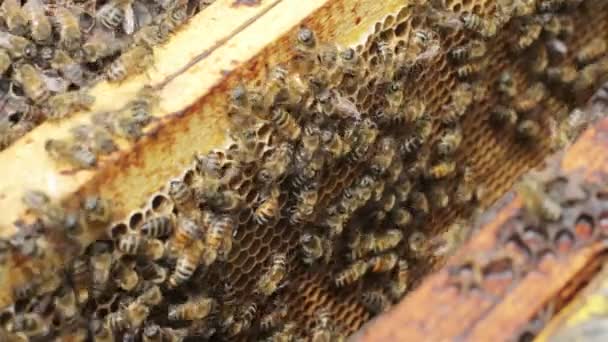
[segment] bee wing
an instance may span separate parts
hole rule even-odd
[[[41,74],[46,85],[49,90],[53,92],[61,93],[66,92],[70,83],[70,82],[66,80],[58,75],[51,74],[45,73]]]
[[[143,27],[152,23],[153,19],[152,15],[150,11],[147,6],[140,2],[134,2],[132,5],[137,26],[139,28]]]
[[[122,23],[124,32],[129,35],[133,34],[135,32],[137,25],[137,18],[136,18],[133,6],[130,4],[128,4],[123,8],[125,16],[124,19]]]

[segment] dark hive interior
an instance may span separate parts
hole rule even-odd
[[[521,173],[541,162],[548,153],[568,143],[585,124],[586,118],[569,114],[590,96],[608,70],[606,51],[608,3],[597,1],[502,1],[499,7],[495,1],[443,1],[408,5],[377,23],[363,44],[349,48],[322,41],[306,26],[295,28],[292,40],[296,56],[289,63],[272,67],[263,83],[241,85],[232,90],[227,114],[235,121],[229,146],[196,156],[190,168],[167,182],[167,187],[123,221],[108,223],[107,239],[95,242],[63,273],[16,290],[16,303],[5,311],[0,320],[7,338],[41,340],[59,336],[99,340],[244,339],[336,341],[353,333],[365,322],[399,300],[454,249],[468,233],[468,219],[502,195]],[[55,224],[48,211],[56,206],[42,199],[35,206],[43,224]],[[82,213],[87,221],[102,203],[85,202]]]

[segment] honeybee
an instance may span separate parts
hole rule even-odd
[[[430,245],[433,255],[439,257],[446,257],[452,254],[467,238],[469,231],[467,224],[463,220],[458,220],[451,224],[444,233],[434,237],[430,240]]]
[[[565,66],[553,67],[547,68],[546,73],[548,81],[564,84],[570,84],[574,82],[578,77],[578,70],[572,65],[563,65]]]
[[[94,167],[97,163],[97,157],[90,149],[84,146],[61,140],[49,139],[45,142],[44,148],[54,159],[65,161],[77,167],[86,168]]]
[[[69,273],[71,281],[76,297],[77,302],[81,304],[85,303],[89,298],[90,272],[88,260],[83,257],[77,257],[72,263],[70,269],[70,273]]]
[[[357,75],[359,71],[358,68],[360,60],[359,56],[356,50],[350,47],[346,47],[341,50],[338,55],[337,65],[341,72],[349,76],[353,77]]]
[[[347,215],[339,213],[337,210],[333,210],[334,212],[325,216],[322,223],[325,226],[329,229],[329,237],[334,238],[332,237],[340,236],[342,233],[347,219]]]
[[[389,292],[393,300],[397,300],[401,299],[406,290],[407,290],[409,278],[409,266],[406,260],[400,259],[397,265],[397,271],[394,279],[389,286]]]
[[[215,299],[207,297],[202,297],[200,298],[196,298],[182,304],[172,305],[169,306],[168,316],[169,320],[183,320],[192,321],[204,319],[206,317],[210,314],[216,305]]]
[[[133,269],[133,265],[130,265],[125,262],[120,262],[115,268],[112,273],[112,278],[118,287],[123,290],[129,292],[136,288],[136,287],[140,281],[139,276],[135,270]]]
[[[151,262],[144,265],[139,271],[142,277],[147,281],[149,281],[154,284],[161,284],[165,282],[168,276],[168,272],[166,268],[152,262]],[[144,284],[146,283],[141,283]]]
[[[509,125],[513,125],[517,122],[518,116],[517,112],[513,108],[499,105],[490,113],[491,122],[497,125],[501,125],[505,124]]]
[[[388,311],[392,303],[386,294],[381,290],[373,290],[371,291],[363,292],[361,300],[362,304],[369,310],[376,314],[379,313]]]
[[[473,101],[473,93],[471,85],[467,83],[463,83],[458,85],[451,95],[452,101],[448,104],[442,107],[446,111],[442,114],[441,121],[445,124],[451,126],[455,125],[459,120],[466,112]]]
[[[301,248],[302,258],[303,262],[307,264],[311,264],[322,257],[324,253],[323,241],[321,237],[317,235],[309,233],[305,233],[300,236],[299,243]]]
[[[388,253],[376,256],[369,259],[368,263],[369,265],[369,269],[371,272],[378,273],[388,272],[392,270],[396,265],[398,260],[398,256],[394,253]]]
[[[87,144],[93,153],[99,155],[104,155],[112,153],[118,150],[117,146],[114,142],[113,138],[109,132],[104,129],[90,125],[83,124],[81,125],[77,125],[71,128],[72,138],[73,141],[80,141],[89,142]]]
[[[301,129],[299,125],[289,112],[281,108],[276,108],[272,113],[271,120],[276,124],[277,128],[285,138],[291,141],[297,140],[300,136],[301,132]]]
[[[465,204],[469,202],[473,199],[473,172],[470,167],[466,166],[462,173],[462,181],[458,184],[454,193],[454,201],[458,204]]]
[[[95,319],[91,321],[90,328],[92,334],[95,341],[102,342],[113,342],[114,338],[113,333],[110,328],[99,319]]]
[[[283,143],[277,147],[269,157],[265,161],[261,169],[258,173],[257,177],[263,184],[271,184],[277,181],[281,182],[287,173],[291,165],[293,158],[293,147],[287,143]]]
[[[449,205],[450,201],[450,197],[447,191],[445,186],[441,184],[436,184],[431,186],[427,193],[429,200],[434,208],[440,209],[445,208]]]
[[[581,48],[576,55],[576,60],[579,65],[584,66],[592,63],[604,55],[608,52],[608,42],[602,37],[597,37]]]
[[[32,38],[36,43],[45,45],[51,42],[52,36],[52,27],[49,19],[45,13],[43,3],[39,0],[29,0],[24,6],[24,11],[27,16],[30,23],[30,34]]]
[[[143,126],[147,125],[151,120],[151,114],[150,114],[152,107],[158,103],[158,96],[157,92],[153,87],[149,85],[145,85],[139,90],[135,99],[129,102],[128,106],[125,110],[125,114]]]
[[[133,40],[134,44],[138,45],[142,45],[150,47],[150,48],[156,45],[163,43],[167,37],[162,35],[159,29],[158,25],[151,24],[142,27],[136,31],[133,35]]]
[[[519,113],[528,112],[535,108],[548,96],[548,92],[546,86],[541,82],[537,82],[530,86],[523,95],[518,97],[514,99],[513,104],[515,110]]]
[[[307,220],[314,212],[316,205],[318,201],[318,192],[315,186],[311,186],[311,189],[305,189],[298,193],[297,198],[297,203],[292,209],[291,215],[289,221],[293,224],[298,224],[303,222]]]
[[[54,10],[53,17],[56,21],[58,26],[58,30],[60,38],[59,42],[62,48],[68,51],[74,51],[80,48],[81,38],[80,22],[78,18],[70,9],[63,7],[56,7]]]
[[[540,12],[555,12],[559,10],[566,5],[566,0],[541,0],[537,3],[537,7]]]
[[[8,69],[11,66],[12,62],[11,58],[7,51],[3,49],[0,49],[0,75],[3,75]]]
[[[201,246],[199,243],[195,243],[190,245],[184,249],[180,249],[180,255],[177,260],[174,272],[168,279],[168,284],[170,288],[176,288],[190,279],[200,264],[201,258],[203,251]]]
[[[50,97],[47,102],[49,108],[47,111],[47,118],[52,120],[61,119],[70,115],[77,111],[89,109],[95,100],[95,98],[82,90],[72,91],[54,95]]]
[[[394,157],[396,153],[396,142],[393,138],[389,137],[383,137],[379,142],[377,146],[376,153],[371,159],[370,163],[370,167],[372,174],[376,175],[380,175],[384,174],[389,167],[393,161]]]
[[[57,294],[54,299],[54,303],[55,307],[61,318],[67,321],[73,318],[78,312],[78,308],[75,295],[71,288],[62,287]]]
[[[101,31],[99,31],[92,34],[83,45],[82,48],[83,57],[87,62],[92,63],[116,53],[126,47],[123,41],[116,39],[109,34]]]
[[[222,213],[232,213],[240,209],[243,203],[243,199],[236,191],[228,190],[220,191],[212,192],[204,196],[207,204],[216,211]]]
[[[38,69],[30,64],[24,64],[18,67],[16,77],[17,81],[21,84],[25,95],[36,103],[41,103],[47,100],[50,96],[50,92],[42,75]]]
[[[220,217],[211,219],[211,224],[205,236],[205,248],[202,256],[203,262],[207,266],[213,263],[217,258],[220,253],[224,258],[228,255],[232,247],[232,239],[234,224],[232,217],[225,215]]]
[[[171,33],[175,32],[180,25],[187,19],[187,6],[184,5],[183,2],[175,2],[173,6],[170,6],[165,14],[161,17],[161,21],[159,25],[159,29],[161,36],[167,36]]]
[[[15,35],[5,32],[0,32],[0,47],[4,49],[9,53],[11,57],[16,59],[24,57],[31,58],[35,57],[37,53],[36,45],[29,40],[20,36]]]
[[[387,90],[385,97],[391,110],[398,110],[404,100],[403,87],[402,83],[399,81],[395,82],[392,82],[388,85]]]
[[[8,31],[16,35],[25,35],[27,31],[27,21],[26,12],[22,9],[20,1],[15,0],[8,0],[3,2],[1,6],[0,5],[0,10]]]
[[[504,71],[500,76],[497,83],[497,89],[499,93],[508,99],[514,98],[517,93],[517,86],[513,77],[512,73],[509,71]]]
[[[265,332],[269,331],[279,326],[287,316],[288,312],[287,310],[287,306],[277,304],[276,308],[271,312],[263,316],[260,320],[260,329]]]
[[[536,0],[518,0],[509,4],[513,17],[525,17],[534,14],[536,11]]]
[[[132,233],[127,233],[120,237],[117,245],[117,249],[121,252],[127,255],[136,255],[140,253],[146,243],[146,241],[144,237],[138,234]]]
[[[287,255],[281,253],[273,255],[270,268],[262,276],[257,283],[256,291],[261,294],[265,296],[269,296],[278,290],[282,286],[281,284],[285,277],[287,272]]]
[[[297,329],[297,325],[293,322],[285,323],[282,328],[278,331],[272,334],[268,339],[269,342],[291,342],[298,339],[298,337],[296,333]]]
[[[539,123],[533,120],[527,119],[518,123],[516,128],[516,132],[518,136],[526,140],[536,139],[540,137],[541,129]]]
[[[90,260],[91,264],[92,278],[92,283],[91,288],[94,298],[100,298],[106,290],[109,284],[110,273],[111,269],[112,261],[112,255],[109,253],[103,253],[96,255],[92,256]]]
[[[144,222],[140,229],[141,233],[146,236],[153,237],[162,237],[170,235],[173,231],[174,220],[168,216],[158,216],[149,219]]]
[[[104,224],[109,222],[111,218],[111,203],[107,200],[95,195],[91,195],[86,197],[82,205],[86,219],[89,222],[101,223]]]
[[[119,82],[125,79],[129,76],[141,73],[152,61],[152,51],[147,47],[139,45],[128,50],[121,55],[114,61],[111,63],[106,72],[107,79],[113,82]]]
[[[459,66],[456,70],[456,76],[461,80],[467,80],[475,76],[481,72],[484,67],[485,69],[485,62],[473,62],[475,63],[470,63]]]
[[[274,186],[269,192],[266,196],[263,201],[254,212],[254,219],[256,223],[260,225],[267,224],[272,221],[273,221],[278,217],[280,209],[279,204],[279,196],[280,194],[278,186]]]
[[[487,50],[485,41],[474,39],[463,45],[459,46],[452,49],[449,53],[451,59],[457,62],[463,62],[472,60],[480,58],[485,55]]]
[[[426,235],[420,231],[418,230],[414,230],[410,235],[408,238],[408,246],[411,251],[417,254],[420,254],[426,251],[428,246],[427,239]]]
[[[419,213],[424,215],[428,214],[430,210],[429,208],[429,204],[427,196],[422,192],[418,191],[414,191],[410,193],[409,199],[410,205],[413,210]]]
[[[310,342],[328,342],[332,341],[332,330],[330,327],[330,323],[331,319],[329,311],[327,309],[324,309],[317,311],[316,316],[317,317],[315,326],[312,330]]]
[[[61,207],[51,202],[51,200],[45,193],[38,191],[27,191],[23,196],[22,200],[26,207],[36,215],[39,216],[45,227],[64,227],[68,216],[65,210]]]
[[[515,52],[520,52],[530,47],[533,43],[537,41],[541,33],[543,28],[541,24],[535,21],[526,21],[521,24],[520,31],[522,33],[515,42],[514,48]]]
[[[574,91],[577,93],[583,93],[589,90],[599,81],[600,77],[608,68],[605,62],[600,61],[586,66],[579,72],[579,75],[573,86]]]
[[[334,282],[337,287],[343,287],[351,284],[362,278],[366,273],[368,271],[369,265],[368,263],[362,260],[357,260],[350,265],[345,269],[339,272],[334,278]]]
[[[321,134],[321,139],[322,145],[323,150],[327,152],[333,159],[337,159],[344,156],[350,152],[350,147],[338,133],[330,130],[324,130]]]
[[[174,231],[174,235],[172,240],[173,248],[177,250],[182,250],[186,248],[192,244],[196,240],[200,238],[202,233],[202,229],[196,222],[185,216],[179,215],[177,222],[177,229]]]
[[[473,13],[463,13],[460,18],[464,28],[473,31],[480,33],[483,29],[485,25],[485,20],[478,15]]]
[[[456,169],[456,163],[452,160],[442,160],[432,165],[431,165],[427,172],[427,176],[432,179],[442,179],[448,177],[454,173]]]
[[[530,69],[535,75],[540,75],[544,73],[549,64],[549,58],[548,54],[547,49],[544,44],[540,44],[536,46],[534,56],[529,64]]]
[[[82,66],[73,59],[68,53],[63,50],[57,49],[50,63],[52,68],[58,71],[66,80],[75,84],[79,86],[82,86],[84,82],[84,74]]]
[[[160,287],[156,285],[152,285],[147,289],[142,292],[136,299],[136,301],[146,306],[151,307],[161,304],[163,299],[163,295]]]
[[[411,122],[417,122],[426,116],[426,105],[423,100],[418,99],[414,99],[409,101],[405,111],[406,113],[406,118]]]
[[[38,313],[20,313],[15,315],[13,320],[11,329],[10,330],[14,331],[18,331],[31,338],[43,336],[47,336],[49,332],[49,326]],[[30,340],[27,337],[26,340]]]
[[[390,229],[385,232],[377,235],[375,234],[368,237],[371,240],[368,244],[368,251],[372,251],[375,253],[379,253],[384,252],[396,247],[399,244],[403,237],[401,230],[397,229]]]
[[[574,22],[572,18],[568,16],[560,16],[549,14],[545,16],[543,28],[545,31],[554,36],[561,36],[559,35],[569,36],[574,33]]]
[[[237,318],[229,327],[228,331],[228,335],[232,337],[248,329],[251,325],[251,324],[257,313],[257,305],[252,301],[242,306]]]
[[[411,223],[413,219],[413,215],[407,210],[404,208],[395,207],[391,212],[391,217],[393,222],[397,227],[401,227],[402,228],[407,226]]]
[[[444,156],[451,156],[456,152],[460,145],[463,137],[462,130],[460,126],[456,126],[455,128],[447,130],[440,138],[436,145],[436,148],[439,155]]]
[[[122,24],[125,19],[125,8],[132,5],[130,0],[113,0],[108,2],[99,8],[95,14],[97,21],[110,30],[114,30],[118,28],[118,26]]]
[[[571,114],[566,114],[566,118],[559,123],[554,120],[550,121],[551,127],[551,140],[556,149],[561,149],[570,144],[588,124],[590,119],[587,113],[576,108]]]
[[[296,42],[296,50],[300,57],[305,57],[308,59],[312,59],[312,57],[316,52],[317,42],[313,31],[306,27],[302,27],[297,31]]]
[[[192,210],[193,193],[191,189],[184,181],[180,180],[170,180],[168,188],[168,193],[170,197],[173,201],[176,207],[182,212],[188,212]]]
[[[559,220],[562,214],[562,209],[558,202],[549,196],[543,188],[543,184],[539,180],[534,178],[533,176],[525,175],[515,186],[515,190],[522,199],[524,205],[529,212],[545,220],[551,221],[555,221]]]

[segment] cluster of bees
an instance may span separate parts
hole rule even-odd
[[[190,16],[209,5],[212,1],[208,0],[199,2],[152,0],[118,0],[57,3],[53,1],[39,0],[29,0],[24,4],[19,0],[9,0],[1,2],[0,11],[0,151],[44,120],[58,120],[76,111],[90,108],[95,99],[88,91],[92,84],[101,79],[119,83],[129,75],[140,73],[152,56],[152,46],[162,44]],[[54,151],[63,146],[53,146]]]
[[[491,89],[483,82],[488,41],[506,27],[520,33],[513,42],[513,53],[536,53],[545,50],[551,60],[553,53],[547,44],[558,46],[561,35],[574,34],[568,27],[568,13],[582,1],[551,0],[533,1],[504,1],[491,16],[452,11],[440,1],[414,3],[404,10],[420,22],[407,37],[394,37],[394,21],[388,25],[393,37],[377,30],[358,49],[321,41],[309,27],[299,27],[294,38],[294,57],[289,63],[273,66],[260,86],[236,85],[229,94],[227,112],[234,123],[229,146],[196,155],[192,164],[179,178],[171,179],[144,209],[123,222],[109,224],[97,208],[110,206],[100,199],[86,201],[78,214],[69,214],[37,192],[23,198],[44,227],[83,227],[91,221],[108,225],[108,238],[94,243],[64,273],[25,289],[18,289],[17,303],[0,315],[2,331],[13,339],[44,338],[67,336],[104,341],[124,340],[171,341],[191,337],[197,339],[232,339],[244,337],[282,341],[338,341],[345,338],[345,327],[335,320],[328,307],[318,310],[309,329],[305,331],[281,300],[288,293],[295,270],[328,272],[332,278],[331,291],[356,293],[357,301],[372,314],[384,312],[413,286],[412,264],[447,255],[469,235],[467,220],[484,196],[483,188],[476,184],[471,166],[457,159],[464,137],[462,122],[469,110],[498,91],[504,109],[491,111],[490,119],[511,124],[527,144],[542,131],[536,114],[557,83],[562,86],[561,66],[537,66],[539,59],[529,64],[537,78],[523,94],[515,96],[519,88],[507,71]],[[149,107],[153,105],[154,90],[144,86],[142,94],[120,114],[94,116],[91,126],[75,126],[72,133],[88,144],[79,150],[61,140],[49,140],[45,146],[51,154],[83,167],[94,167],[97,154],[111,151],[113,134],[136,139],[149,117]],[[457,82],[435,118],[426,99],[411,91],[425,68],[443,58],[453,65]],[[256,268],[251,266],[245,286],[226,275],[251,245],[241,238],[252,231],[259,236],[293,236],[292,240],[256,256]],[[585,88],[580,83],[600,80],[605,57],[590,44],[576,56],[577,76],[569,83],[576,89]],[[450,207],[461,207],[462,217],[439,233],[427,229],[430,218]],[[557,135],[568,141],[584,119],[558,117]],[[447,50],[441,38],[448,32],[463,32],[469,39]],[[108,80],[118,79],[131,72],[124,61],[106,68]],[[143,44],[135,44],[132,49],[149,49]]]
[[[554,14],[547,10],[534,12],[530,9],[527,15],[511,22],[512,30],[522,33],[511,42],[512,53],[529,55],[528,74],[525,83],[527,88],[522,90],[512,70],[507,69],[500,76],[495,87],[498,92],[501,103],[491,112],[491,121],[500,129],[513,127],[518,137],[524,140],[536,140],[541,135],[550,134],[556,149],[562,148],[577,135],[586,124],[587,119],[581,115],[571,115],[568,109],[560,111],[549,117],[542,117],[540,113],[544,105],[557,97],[573,103],[587,99],[596,86],[602,82],[608,66],[608,49],[606,37],[600,36],[590,41],[573,54],[569,52],[565,41],[576,34],[572,17],[562,11]],[[551,3],[544,8],[562,8],[567,6],[565,1]]]

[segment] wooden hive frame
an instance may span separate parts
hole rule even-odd
[[[76,208],[87,195],[94,194],[113,199],[113,219],[123,220],[164,187],[168,179],[179,175],[192,161],[192,155],[225,146],[230,123],[225,113],[228,92],[244,80],[253,83],[264,76],[270,66],[287,61],[293,54],[293,37],[302,24],[316,31],[318,40],[347,45],[365,44],[364,38],[379,28],[387,17],[407,12],[407,5],[400,1],[342,0],[338,1],[314,0],[304,2],[293,0],[259,1],[219,0],[188,23],[165,45],[155,48],[153,65],[142,75],[134,76],[119,84],[99,83],[91,90],[96,100],[90,111],[79,113],[57,123],[44,123],[0,154],[0,180],[0,209],[4,214],[0,217],[1,237],[8,239],[17,232],[15,222],[29,216],[20,199],[26,190],[41,190],[68,208]],[[159,91],[160,104],[152,112],[156,120],[147,128],[145,137],[135,143],[120,141],[120,151],[100,160],[96,169],[78,170],[50,159],[43,148],[46,139],[66,136],[70,128],[79,123],[88,122],[93,113],[123,108],[143,84],[150,84]],[[476,176],[493,190],[482,204],[487,205],[500,196],[522,172],[540,162],[550,149],[549,142],[544,139],[536,148],[517,144],[508,133],[495,134],[481,114],[496,105],[496,99],[489,99],[465,119],[464,126],[468,134],[464,143],[471,155],[459,158],[476,160],[473,166]],[[13,290],[39,274],[60,268],[81,252],[85,246],[108,233],[105,226],[96,226],[78,235],[75,241],[62,234],[46,236],[41,243],[42,254],[32,258],[10,249],[0,268],[0,308],[13,302]],[[314,298],[311,306],[303,309],[309,320],[315,314],[311,307],[323,305],[337,305],[341,300],[355,307],[347,309],[358,316],[347,323],[350,332],[369,317],[350,294],[335,294],[326,284],[328,275],[319,273],[312,275],[304,273]],[[500,61],[514,62],[504,51],[507,43],[504,33],[492,41],[489,55]],[[421,88],[428,87],[444,73],[453,79],[453,70],[441,55],[443,69],[429,72]],[[459,214],[457,208],[433,217],[431,224],[435,232]],[[510,167],[499,175],[486,165],[490,156]],[[433,110],[437,113],[446,100],[446,94],[432,94],[430,89],[428,97],[436,101]],[[299,296],[295,288],[288,296],[292,308],[310,300]],[[504,64],[491,69],[485,82],[491,86]],[[469,10],[486,8],[487,1],[468,2],[463,6]],[[513,63],[519,77],[524,78],[526,66],[521,61]],[[557,101],[547,103],[548,111],[563,108],[564,104]],[[422,262],[415,271],[422,275],[433,263]],[[458,36],[447,39],[453,47],[464,38]],[[584,40],[588,40],[594,31],[585,29]],[[448,92],[455,83],[446,80]],[[24,170],[33,170],[32,175],[24,176]]]

